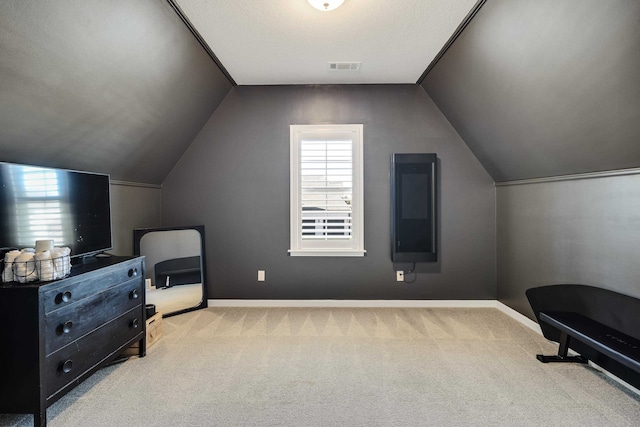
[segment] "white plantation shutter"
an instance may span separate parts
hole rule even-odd
[[[291,256],[364,256],[362,194],[362,125],[291,125]]]
[[[352,235],[351,225],[353,186],[352,150],[352,140],[334,141],[301,140],[300,144],[301,164],[300,179],[301,201],[300,205],[302,222],[301,226],[302,240],[308,240],[351,239]]]

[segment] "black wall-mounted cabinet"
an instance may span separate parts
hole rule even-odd
[[[437,155],[432,153],[418,153],[414,154],[396,153],[392,155],[391,169],[392,243],[391,257],[393,262],[437,262]]]

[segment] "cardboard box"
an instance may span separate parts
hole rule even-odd
[[[156,311],[156,314],[146,320],[146,344],[147,350],[161,338],[162,334],[162,313]],[[136,341],[134,344],[123,352],[123,356],[134,356],[138,355],[139,345],[139,341]]]

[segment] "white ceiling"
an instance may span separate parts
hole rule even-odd
[[[185,14],[238,85],[323,84],[378,84],[415,83],[473,7],[477,0],[345,0],[344,4],[334,11],[324,12],[315,9],[305,0],[175,0]],[[327,62],[362,62],[359,71],[329,71]]]

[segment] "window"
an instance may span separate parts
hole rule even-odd
[[[364,256],[363,173],[363,125],[291,125],[290,130],[291,158],[290,169],[291,181],[290,198],[291,246],[289,251],[292,256]]]

